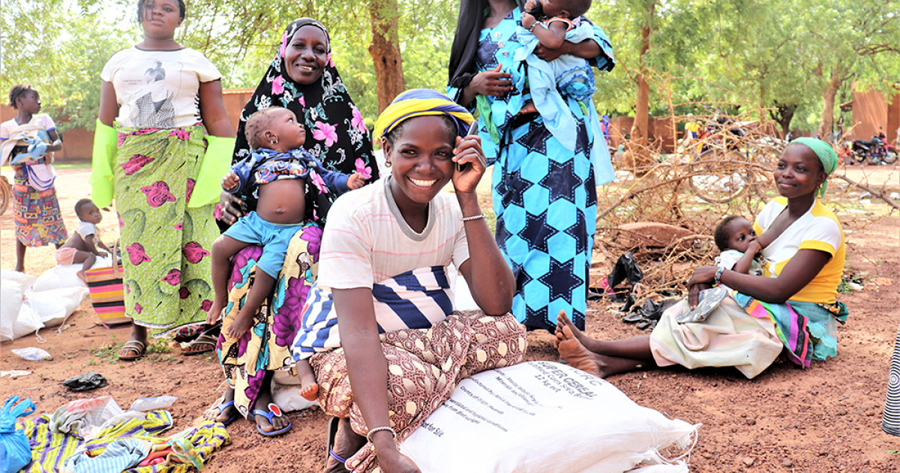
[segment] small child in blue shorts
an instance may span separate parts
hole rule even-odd
[[[246,126],[247,139],[253,150],[251,156],[234,165],[231,171],[222,180],[222,188],[229,193],[254,194],[258,200],[256,209],[243,216],[213,243],[211,252],[212,280],[215,297],[207,317],[207,323],[212,324],[218,320],[227,303],[227,285],[231,257],[248,245],[261,245],[263,252],[256,264],[258,271],[245,303],[232,323],[223,329],[223,334],[229,338],[240,339],[252,324],[253,316],[270,293],[282,267],[288,245],[294,234],[308,221],[306,196],[308,188],[321,194],[339,195],[349,190],[362,187],[366,182],[359,172],[349,175],[327,170],[301,146],[305,143],[305,129],[290,110],[279,107],[272,107],[254,113],[248,120]]]

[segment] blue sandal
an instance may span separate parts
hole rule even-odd
[[[270,425],[274,425],[272,421],[273,417],[282,417],[282,413],[280,407],[273,403],[268,403],[268,412],[260,410],[253,410],[252,413],[256,416],[263,416],[269,421]],[[271,437],[278,436],[287,432],[291,429],[292,423],[289,422],[285,427],[279,430],[274,430],[270,432],[263,431],[258,423],[256,425],[258,432],[264,436]]]
[[[218,409],[220,415],[226,409],[235,405],[233,400],[224,403],[224,396],[217,401],[219,403],[215,406],[209,409]],[[236,408],[234,414],[224,422],[221,423],[225,426],[227,426],[237,420],[238,416],[240,415]]]
[[[336,417],[330,417],[328,424],[327,451],[329,456],[337,461],[342,465],[346,464],[346,459],[342,458],[342,457],[335,453],[333,449],[340,419]]]

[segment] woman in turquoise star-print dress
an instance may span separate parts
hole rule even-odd
[[[593,165],[590,153],[596,139],[605,139],[594,135],[584,122],[599,119],[592,102],[580,103],[568,97],[568,105],[578,124],[578,138],[574,150],[567,149],[548,131],[530,101],[525,64],[514,61],[515,51],[521,47],[516,32],[521,23],[521,7],[511,0],[462,0],[460,17],[451,55],[449,94],[459,103],[479,111],[478,131],[485,154],[493,166],[493,205],[496,216],[496,240],[516,278],[517,291],[513,301],[513,315],[529,328],[554,329],[558,312],[565,311],[578,327],[583,327],[596,212],[596,186],[612,181],[614,174],[608,156]],[[566,46],[571,54],[587,58],[592,65],[602,70],[612,70],[614,61],[610,44],[603,31],[595,26],[595,40]]]

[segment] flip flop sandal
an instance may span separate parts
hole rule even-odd
[[[223,396],[216,401],[217,405],[211,407],[206,411],[208,412],[213,409],[218,409],[220,415],[226,409],[235,405],[233,400],[225,402]],[[233,415],[225,421],[221,423],[225,426],[227,426],[235,421],[239,417],[239,413],[236,408]]]
[[[261,416],[266,417],[270,424],[273,425],[272,419],[275,417],[282,417],[282,413],[280,407],[273,403],[268,403],[268,412],[260,410],[253,410],[252,413],[256,416]],[[257,429],[260,434],[267,437],[273,437],[278,436],[287,432],[291,429],[292,423],[289,422],[285,427],[279,430],[275,430],[271,432],[267,432],[262,429],[259,424],[256,424]]]
[[[130,339],[118,350],[118,359],[124,361],[134,361],[140,358],[144,355],[146,344],[136,339]],[[127,351],[129,353],[138,353],[135,355],[127,354],[123,356],[123,351]]]
[[[336,417],[330,417],[328,424],[327,449],[328,455],[342,465],[345,465],[347,459],[345,459],[334,452],[335,439],[339,425],[340,419]],[[326,462],[326,469],[327,467],[327,460]]]
[[[215,351],[218,342],[218,338],[205,333],[204,333],[191,342],[182,343],[183,355],[190,356],[198,355]]]

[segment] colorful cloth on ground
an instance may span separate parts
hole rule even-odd
[[[211,305],[212,293],[209,255],[212,243],[219,234],[213,218],[213,205],[192,208],[187,205],[199,172],[204,151],[203,126],[199,125],[181,129],[147,129],[119,128],[119,147],[115,169],[115,187],[116,205],[120,221],[121,245],[127,254],[123,259],[126,315],[140,325],[157,329],[161,333],[204,320]]]
[[[232,259],[233,267],[229,283],[229,298],[226,307],[222,331],[217,342],[217,353],[229,384],[235,391],[235,405],[240,413],[246,417],[252,410],[268,371],[291,369],[294,363],[290,351],[291,344],[301,325],[301,311],[317,272],[322,229],[314,223],[308,223],[295,234],[288,248],[283,267],[275,284],[273,295],[265,300],[255,316],[251,327],[240,340],[226,340],[224,333],[237,315],[247,296],[254,280],[257,262],[263,251],[259,246],[250,246],[237,253]]]
[[[486,370],[513,365],[521,361],[527,347],[526,335],[521,325],[510,315],[499,317],[486,316],[480,312],[453,314],[429,329],[406,329],[385,333],[380,336],[388,368],[388,398],[391,426],[397,433],[397,442],[403,441],[436,409],[451,395],[456,385],[463,379]],[[343,349],[315,354],[310,360],[320,387],[318,401],[327,415],[350,419],[353,430],[361,435],[366,435],[368,430],[358,405],[354,402]],[[373,444],[369,442],[348,460],[346,466],[356,472],[372,472],[378,467]]]
[[[250,148],[245,135],[245,122],[254,112],[274,106],[280,106],[291,110],[305,126],[306,132],[305,148],[328,169],[346,174],[361,172],[370,183],[379,178],[377,165],[372,153],[372,143],[360,112],[353,102],[333,62],[329,42],[327,59],[321,78],[312,84],[304,85],[296,82],[287,74],[284,64],[285,51],[296,32],[303,26],[313,26],[323,31],[328,39],[327,29],[318,21],[308,18],[300,18],[288,25],[284,32],[278,49],[267,71],[241,113],[234,152],[233,164],[249,156]],[[244,195],[249,211],[256,208],[256,199],[251,196]]]
[[[810,209],[787,228],[775,240],[761,251],[764,258],[763,275],[776,278],[799,250],[810,249],[824,252],[832,256],[811,282],[791,297],[791,301],[799,301],[830,304],[836,302],[837,290],[843,272],[846,255],[846,249],[842,227],[834,212],[827,208],[817,199]],[[787,204],[787,198],[778,197],[768,203],[758,215],[753,227],[758,235],[762,235],[772,224],[785,208]]]
[[[13,188],[13,198],[15,206],[14,220],[17,240],[26,246],[32,247],[61,244],[69,238],[59,206],[55,188],[39,191],[30,186],[26,178],[22,177],[15,177]]]
[[[86,441],[80,437],[56,432],[50,428],[50,417],[47,413],[37,418],[21,420],[17,425],[23,429],[30,445],[32,462],[24,471],[28,473],[56,473],[62,470],[68,460],[81,452],[87,452],[92,455],[98,455],[109,445],[119,439],[131,438],[155,443],[172,443],[174,439],[188,438],[196,450],[201,452],[201,456],[208,461],[214,452],[231,443],[231,439],[221,424],[210,422],[167,438],[158,435],[172,428],[172,415],[166,410],[149,411],[144,419],[135,418],[124,421],[101,431],[91,440]],[[167,463],[148,467],[127,469],[126,473],[186,473],[192,465]]]
[[[412,270],[372,285],[372,293],[374,300],[375,316],[379,332],[384,333],[404,329],[428,328],[444,319],[453,312],[453,296],[444,266],[434,266]],[[334,308],[331,291],[321,290],[314,284],[303,312],[302,326],[292,345],[293,356],[296,361],[307,358],[313,354],[330,350],[341,346],[337,325],[337,314]]]
[[[709,315],[705,321],[696,323],[678,323],[677,318],[690,310],[686,298],[663,312],[658,323],[650,335],[650,347],[655,363],[661,367],[679,365],[691,369],[706,367],[734,367],[749,379],[756,377],[777,359],[783,348],[772,322],[769,318],[757,318],[747,314],[731,297],[727,297]]]
[[[233,165],[231,170],[239,179],[238,186],[225,192],[241,195],[249,195],[258,200],[259,186],[281,179],[304,179],[304,194],[306,198],[306,221],[320,221],[324,224],[329,209],[334,199],[349,190],[347,183],[349,178],[348,174],[328,170],[306,150],[301,148],[282,153],[264,148],[255,149],[249,157]]]
[[[831,305],[797,301],[792,300],[785,304],[775,304],[763,302],[743,294],[735,293],[734,298],[744,308],[747,313],[755,317],[771,319],[791,361],[803,368],[808,368],[813,360],[824,361],[837,355],[837,323],[845,324],[848,314],[845,304],[839,302]]]
[[[568,106],[577,123],[577,138],[574,151],[566,148],[550,133],[539,115],[518,116],[517,114],[530,97],[526,84],[525,68],[513,60],[514,51],[522,47],[516,33],[521,21],[518,8],[493,28],[480,30],[479,45],[474,72],[492,69],[499,64],[513,77],[514,90],[502,97],[480,97],[479,134],[485,154],[494,166],[492,199],[496,218],[496,240],[516,278],[517,290],[513,303],[513,314],[528,327],[553,329],[559,310],[566,310],[578,328],[583,328],[596,213],[596,185],[612,181],[614,174],[608,158],[601,169],[592,169],[591,153],[597,137],[584,120],[597,119],[595,109],[588,116],[576,101],[568,99]],[[603,50],[601,67],[612,67],[611,49],[602,30],[595,28],[595,40]],[[461,88],[451,87],[447,93],[458,102],[461,98]],[[490,126],[496,127],[497,139],[492,138]]]

